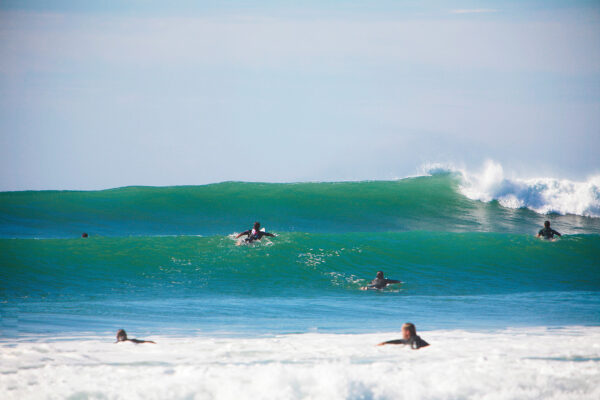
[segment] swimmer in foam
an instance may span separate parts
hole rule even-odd
[[[362,287],[361,286],[361,290],[379,290],[383,289],[389,285],[390,284],[401,284],[402,282],[398,280],[393,280],[384,278],[384,274],[383,271],[378,271],[376,275],[376,278],[372,281],[370,285]]]
[[[549,240],[554,239],[555,234],[556,235],[560,237],[562,236],[561,234],[550,227],[550,222],[545,220],[544,224],[544,228],[539,231],[537,235],[538,238],[542,237],[545,239]]]
[[[236,239],[246,234],[247,238],[243,240],[248,243],[252,243],[252,242],[261,240],[263,236],[271,237],[275,237],[275,235],[264,231],[261,231],[260,226],[260,222],[255,222],[252,229],[243,232],[237,235]]]
[[[133,338],[134,339],[129,339],[125,330],[123,329],[118,330],[116,337],[117,339],[118,340],[114,343],[130,341],[131,342],[138,344],[144,343],[148,343],[157,344],[153,341],[149,341],[141,340]]]
[[[402,327],[402,331],[403,339],[392,340],[384,342],[378,344],[378,346],[382,346],[390,344],[396,344],[409,345],[413,349],[419,349],[430,345],[416,334],[416,328],[414,324],[410,323],[405,323]]]

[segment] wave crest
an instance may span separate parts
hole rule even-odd
[[[459,189],[462,194],[471,199],[486,202],[496,200],[503,206],[509,208],[527,208],[541,214],[557,213],[562,215],[571,214],[596,218],[600,217],[600,175],[594,176],[585,181],[573,181],[565,179],[545,178],[537,178],[523,179],[506,177],[502,165],[493,161],[487,161],[481,171],[475,173],[446,164],[431,164],[424,167],[424,172],[430,175],[435,175],[445,173],[453,173],[458,175],[460,180]]]

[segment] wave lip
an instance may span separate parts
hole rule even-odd
[[[565,179],[557,179],[548,177],[525,179],[505,177],[504,169],[501,164],[487,160],[482,171],[478,173],[474,173],[451,166],[439,164],[432,164],[426,167],[425,171],[431,175],[446,173],[453,173],[459,176],[460,181],[459,188],[460,193],[472,200],[487,202],[495,200],[501,205],[508,208],[527,208],[541,214],[557,213],[562,215],[569,214],[598,218],[600,217],[600,175],[590,177],[585,181],[573,181]]]

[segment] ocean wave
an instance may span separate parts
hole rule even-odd
[[[530,180],[507,178],[499,164],[490,163],[479,173],[438,165],[429,166],[424,176],[388,181],[300,183],[292,184],[230,182],[200,186],[170,187],[133,187],[102,191],[72,192],[0,192],[0,238],[74,238],[86,233],[91,236],[140,236],[221,235],[246,229],[257,219],[270,231],[283,232],[331,233],[410,231],[493,232],[530,233],[544,222],[541,215],[526,211],[514,212],[509,208],[529,208],[543,214],[550,213],[569,214],[551,217],[561,233],[574,234],[600,233],[600,176],[581,182],[545,178]]]
[[[508,208],[527,208],[541,214],[557,213],[562,215],[571,214],[596,218],[600,218],[600,175],[593,176],[584,181],[576,181],[546,177],[524,179],[507,177],[501,164],[493,161],[487,161],[481,171],[473,172],[447,164],[430,164],[423,167],[424,173],[429,175],[456,174],[460,180],[459,190],[461,194],[473,200],[488,202],[495,200],[501,205]]]

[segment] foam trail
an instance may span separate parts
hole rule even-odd
[[[507,178],[501,164],[488,160],[481,171],[474,173],[464,169],[442,164],[431,164],[424,167],[424,172],[430,175],[445,173],[454,173],[459,175],[461,181],[459,189],[462,194],[471,199],[486,202],[496,200],[503,206],[509,208],[528,208],[540,214],[558,213],[562,215],[569,214],[592,217],[600,217],[600,175],[590,177],[585,181],[575,181],[545,177],[524,179],[518,178]]]

